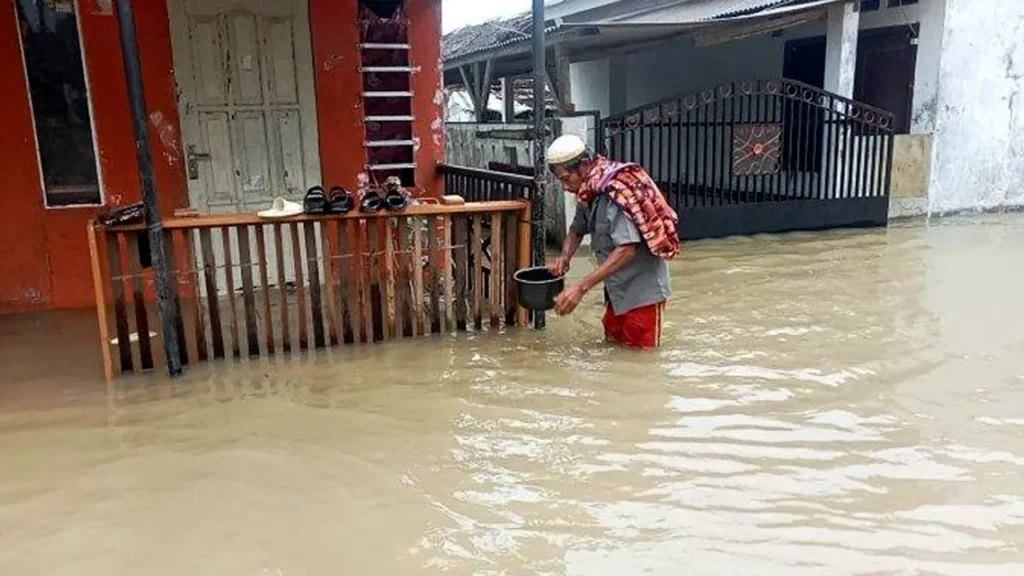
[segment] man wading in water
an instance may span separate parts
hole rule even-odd
[[[566,274],[584,236],[590,233],[592,248],[597,258],[598,268],[575,285],[564,290],[556,299],[555,311],[560,315],[569,315],[577,308],[585,294],[603,282],[605,303],[603,323],[606,336],[609,341],[635,348],[652,348],[660,345],[662,317],[665,304],[671,293],[667,262],[679,253],[679,240],[676,232],[678,217],[647,172],[637,165],[618,163],[590,153],[580,138],[568,135],[556,139],[548,149],[548,161],[551,172],[578,201],[577,211],[559,258],[548,267],[556,275]]]

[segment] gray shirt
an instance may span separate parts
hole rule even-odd
[[[605,292],[617,316],[634,309],[665,301],[672,295],[667,262],[651,253],[636,226],[622,210],[604,194],[599,194],[590,205],[579,203],[571,229],[581,236],[591,234],[591,245],[600,266],[617,247],[630,244],[639,244],[633,258],[621,269],[605,280]]]

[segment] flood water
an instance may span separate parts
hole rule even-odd
[[[1024,575],[1024,215],[1013,213],[901,224],[879,231],[841,231],[690,243],[672,267],[675,286],[661,351],[635,353],[602,344],[597,290],[573,318],[551,318],[548,331],[459,337],[344,349],[298,360],[194,368],[172,385],[161,375],[126,379],[109,388],[100,378],[91,314],[0,318],[0,575],[323,575],[327,574],[584,575]],[[578,258],[574,275],[591,265]]]

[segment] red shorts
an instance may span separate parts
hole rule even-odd
[[[620,315],[616,315],[611,304],[607,302],[603,321],[606,337],[611,342],[634,348],[656,348],[660,345],[663,315],[665,302],[634,309]]]

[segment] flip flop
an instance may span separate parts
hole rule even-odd
[[[370,191],[365,194],[361,204],[361,211],[365,213],[374,213],[380,211],[385,205],[384,199],[375,191]]]
[[[385,207],[388,211],[402,211],[409,205],[408,198],[400,192],[396,190],[391,190],[384,197]]]
[[[289,201],[282,197],[277,197],[273,202],[271,208],[257,213],[259,217],[267,219],[277,219],[286,218],[299,215],[303,213],[303,206],[295,202]]]
[[[354,206],[354,197],[344,187],[336,186],[331,188],[328,199],[327,212],[331,214],[345,214],[352,210]]]
[[[312,186],[307,192],[303,201],[303,207],[305,212],[309,214],[321,214],[326,212],[327,208],[327,199],[322,186]]]

